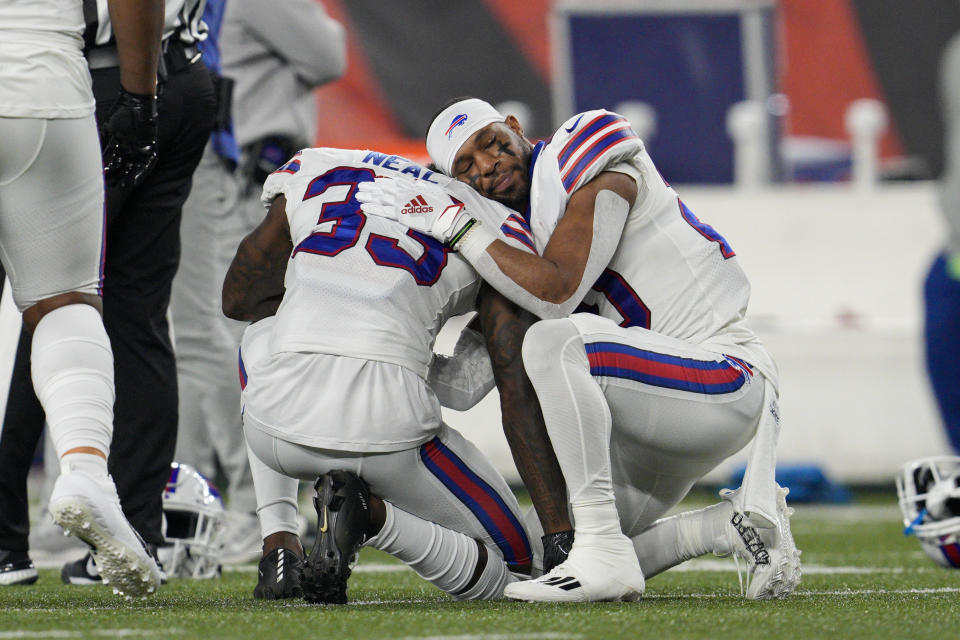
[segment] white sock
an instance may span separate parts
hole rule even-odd
[[[468,590],[463,590],[475,573],[479,557],[478,542],[469,536],[415,516],[396,507],[388,502],[384,502],[386,509],[386,521],[377,536],[368,540],[366,544],[396,557],[412,568],[416,573],[442,590],[460,599],[500,597],[504,586],[512,579],[500,555],[487,546],[487,563],[477,583]]]
[[[618,513],[613,499],[588,504],[572,503],[571,508],[576,534],[601,535],[617,535],[622,533]]]
[[[91,447],[109,455],[113,426],[114,374],[112,350],[100,316],[96,309],[86,304],[71,304],[53,310],[42,317],[34,331],[32,341],[31,371],[35,391],[45,411],[50,435],[59,458],[66,452],[77,447]]]
[[[109,481],[107,463],[106,459],[94,454],[80,453],[74,453],[63,456],[60,460],[60,464],[61,474],[66,474],[74,472],[81,472],[97,480],[104,481]]]
[[[616,515],[612,482],[610,454],[611,415],[603,392],[592,376],[582,337],[573,323],[565,319],[540,322],[529,329],[524,339],[522,351],[525,368],[540,400],[546,427],[566,482],[578,534],[585,527],[605,533]]]
[[[725,540],[725,527],[729,525],[732,508],[728,502],[722,502],[703,509],[683,513],[659,520],[632,539],[644,575],[649,578],[692,558],[715,552],[727,552],[725,548],[718,548],[717,540]]]
[[[484,600],[497,599],[503,597],[503,592],[506,585],[520,580],[520,578],[511,573],[500,557],[489,545],[486,544],[487,560],[481,575],[475,584],[465,591],[451,596],[456,600]]]

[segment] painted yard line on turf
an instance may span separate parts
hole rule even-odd
[[[408,636],[400,638],[400,640],[574,640],[584,638],[583,634],[553,633],[544,633],[495,634],[471,635],[426,636]]]
[[[808,597],[835,596],[889,595],[930,595],[960,593],[960,588],[950,587],[942,587],[938,588],[910,589],[858,589],[827,591],[797,591],[790,595],[789,598]],[[732,594],[706,594],[702,593],[696,594],[653,594],[645,593],[642,599],[702,599],[729,598]]]
[[[105,630],[90,630],[81,632],[72,630],[55,630],[33,631],[24,630],[10,631],[0,631],[0,640],[23,638],[70,638],[96,636],[109,637],[126,637],[174,634],[183,631],[178,629],[151,630],[133,629],[109,629]]]
[[[855,574],[925,572],[937,570],[934,568],[922,568],[906,569],[902,567],[871,567],[814,565],[802,564],[803,574]],[[670,569],[669,572],[716,572],[735,571],[735,565],[731,559],[697,558]]]
[[[871,595],[932,595],[960,593],[960,587],[941,587],[939,588],[907,589],[857,589],[822,591],[797,591],[788,597],[792,599],[828,596],[834,597],[839,596],[843,597]],[[514,634],[515,635],[451,636],[434,636],[428,637],[410,636],[401,640],[435,640],[439,638],[446,640],[462,640],[492,638],[515,640],[582,638],[582,635]],[[721,593],[666,594],[645,593],[642,600],[688,600],[701,599],[740,598],[739,594],[733,592]],[[0,640],[8,638],[57,637],[79,637],[81,632],[63,631],[37,632],[22,631],[24,632],[0,632]],[[424,599],[385,599],[377,600],[349,601],[347,606],[355,607],[412,604],[422,604]],[[101,635],[108,635],[118,637],[125,635],[153,635],[179,632],[180,630],[151,631],[139,630],[104,630],[99,632],[86,632]],[[76,609],[71,607],[55,608],[8,608],[3,611],[22,613],[57,613]],[[318,606],[300,601],[284,604],[285,607],[314,609]],[[115,607],[88,607],[83,610],[128,610],[127,606],[118,603]],[[47,635],[3,635],[3,633],[42,634]],[[68,633],[72,635],[49,635]],[[142,610],[152,610],[149,606]],[[155,609],[166,609],[161,606]]]

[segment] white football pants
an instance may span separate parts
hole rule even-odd
[[[611,321],[593,314],[575,314],[565,319],[541,321],[529,329],[523,344],[524,364],[539,397],[547,429],[565,477],[572,506],[598,504],[615,497],[621,528],[628,537],[640,533],[682,500],[697,480],[750,441],[756,430],[763,402],[763,377],[748,364],[642,328],[621,328]]]
[[[292,443],[266,433],[246,422],[245,432],[250,451],[263,537],[279,531],[296,532],[296,509],[295,500],[297,479],[313,481],[322,474],[339,469],[353,472],[367,483],[371,493],[410,514],[481,541],[500,552],[508,565],[522,565],[531,561],[532,550],[517,501],[506,482],[481,452],[454,429],[444,425],[436,437],[417,447],[395,452],[377,453],[355,453],[314,448]]]
[[[67,292],[98,293],[101,285],[104,229],[104,192],[99,143],[94,115],[81,118],[54,120],[0,117],[0,259],[12,286],[13,298],[20,312],[43,299]]]

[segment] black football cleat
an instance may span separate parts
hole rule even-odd
[[[39,577],[37,571],[27,552],[0,549],[0,586],[11,585],[27,585],[35,583]]]
[[[303,562],[294,551],[280,547],[275,549],[261,559],[258,568],[258,582],[254,590],[254,599],[274,600],[303,597],[303,590],[301,585]]]
[[[325,604],[345,604],[347,600],[347,583],[361,546],[366,539],[366,531],[370,520],[369,491],[365,483],[356,475],[348,471],[336,470],[318,478],[315,484],[317,493],[314,502],[318,518],[318,530],[316,540],[304,566],[302,584],[304,598],[307,602]]]
[[[64,584],[84,585],[101,584],[102,578],[93,558],[92,554],[88,552],[82,557],[72,562],[69,562],[63,565],[61,573],[61,579]]]

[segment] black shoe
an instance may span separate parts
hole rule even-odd
[[[101,584],[102,580],[91,553],[87,553],[82,557],[75,561],[67,563],[63,566],[61,573],[61,579],[64,584],[86,585]]]
[[[566,560],[571,549],[574,539],[574,531],[568,530],[542,536],[543,552],[543,574],[549,573],[556,565],[560,564]]]
[[[102,579],[92,554],[88,552],[78,560],[66,563],[61,569],[61,579],[64,584],[87,585],[102,584]],[[157,545],[145,544],[146,550],[157,563],[160,573],[161,584],[167,584],[167,577],[157,556]]]
[[[160,580],[160,585],[166,585],[168,581],[168,577],[163,565],[159,558],[158,549],[158,545],[150,543],[144,543],[144,546],[148,553],[155,561],[159,570]],[[218,566],[218,577],[221,569]]]
[[[305,600],[312,603],[343,604],[347,602],[347,581],[351,574],[351,566],[356,560],[360,547],[365,540],[370,517],[368,488],[360,478],[350,472],[337,470],[320,477],[315,484],[317,495],[314,500],[319,526],[316,540],[304,566],[302,584]]]
[[[36,568],[26,552],[18,551],[4,550],[0,549],[0,586],[15,585],[28,585],[36,582],[38,578]]]
[[[280,547],[275,549],[261,559],[258,568],[258,582],[253,593],[255,599],[275,600],[279,599],[298,598],[304,595],[301,585],[303,562],[292,550]]]

